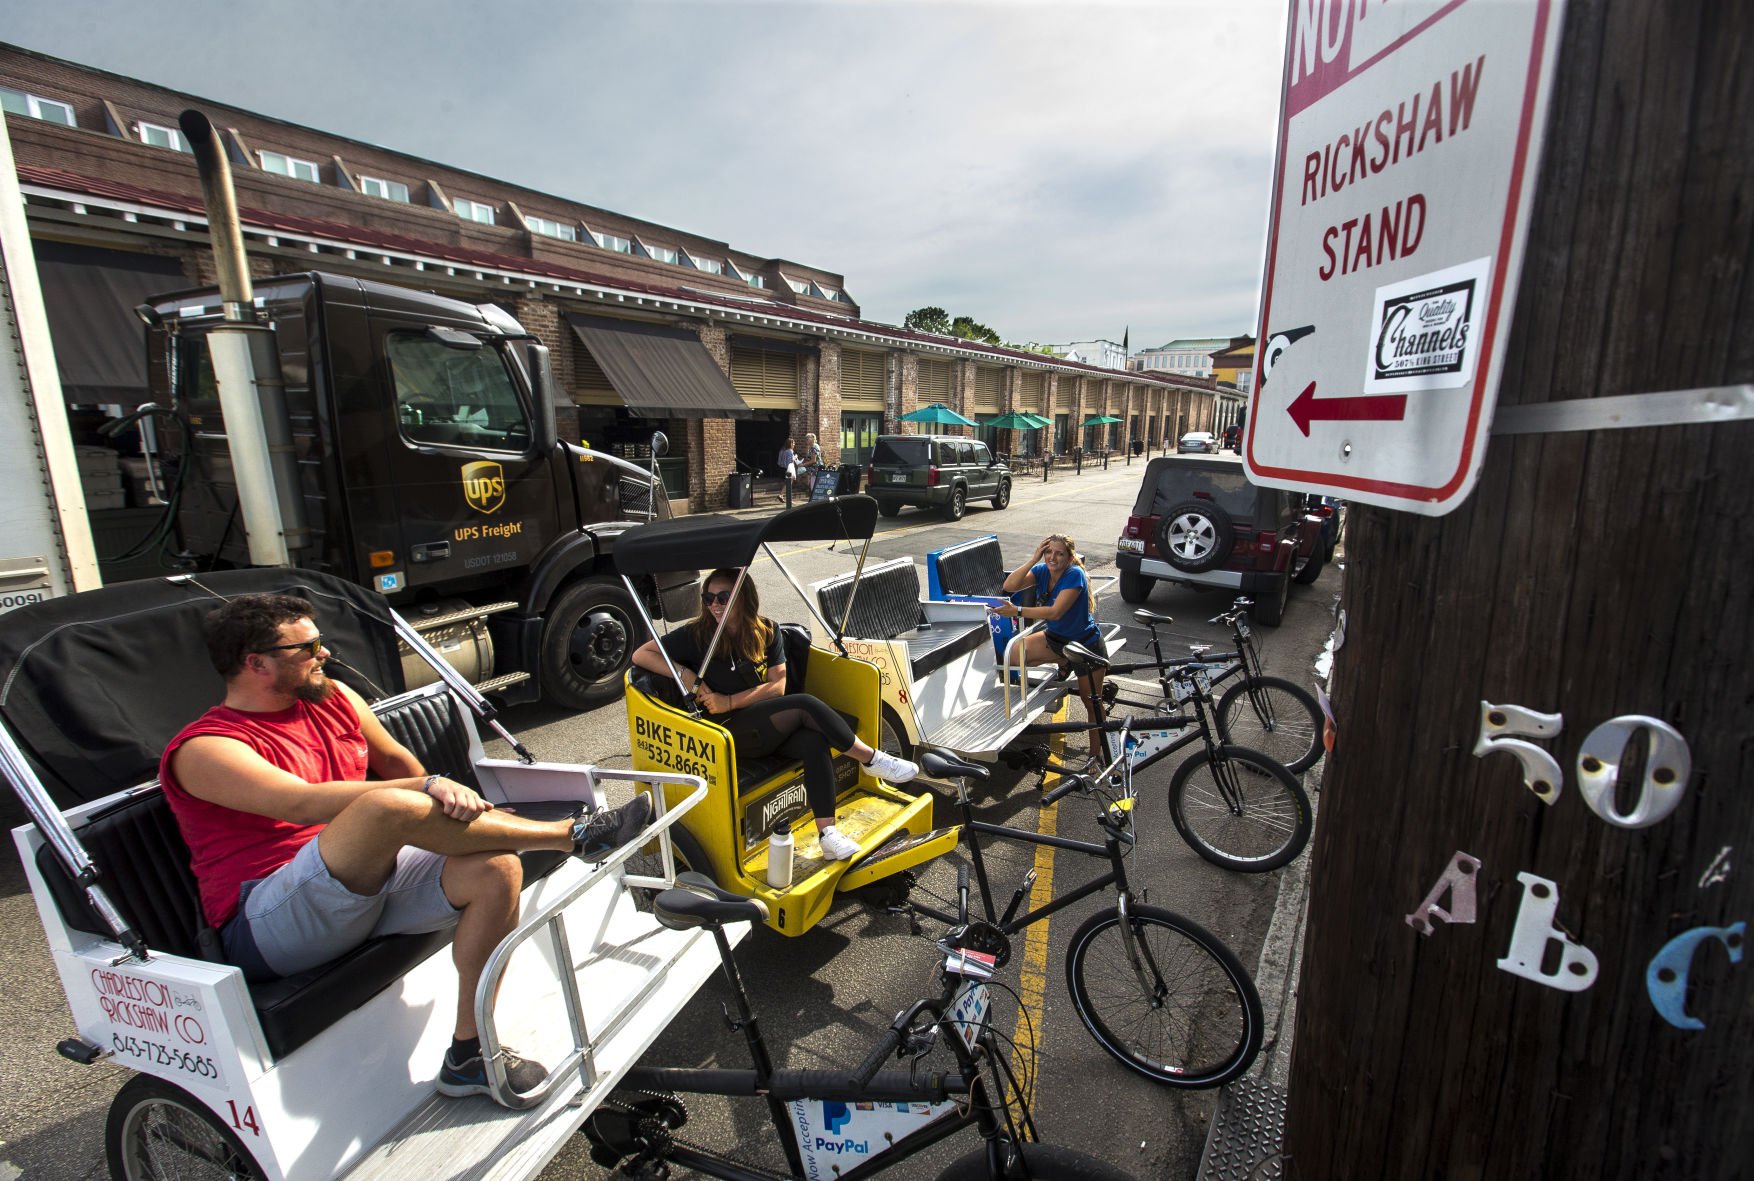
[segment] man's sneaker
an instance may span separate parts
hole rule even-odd
[[[866,766],[879,778],[893,785],[909,782],[919,774],[920,768],[916,763],[895,756],[883,751],[876,751]]]
[[[448,1097],[462,1097],[474,1095],[492,1095],[484,1063],[479,1052],[459,1063],[453,1060],[451,1051],[447,1049],[437,1081],[437,1090]],[[541,1084],[547,1073],[546,1068],[539,1063],[524,1059],[508,1048],[501,1047],[500,1057],[505,1069],[507,1080],[514,1092],[521,1095],[532,1091]]]
[[[825,860],[834,861],[846,860],[860,853],[860,845],[840,832],[832,826],[819,831],[818,842]]]
[[[574,821],[571,833],[574,855],[587,860],[601,860],[616,849],[632,840],[645,826],[650,816],[652,807],[649,795],[640,792],[631,802],[617,809],[604,809]]]

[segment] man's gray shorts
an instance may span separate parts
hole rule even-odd
[[[404,846],[389,880],[376,895],[355,895],[331,875],[319,852],[319,839],[312,839],[288,862],[267,877],[243,884],[239,914],[222,930],[227,959],[243,968],[249,980],[294,975],[339,957],[373,937],[390,934],[429,932],[455,926],[461,912],[450,904],[439,881],[446,860],[444,856]]]

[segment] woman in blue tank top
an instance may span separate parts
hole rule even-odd
[[[1035,664],[1058,661],[1063,675],[1069,669],[1061,655],[1067,643],[1076,642],[1100,655],[1108,655],[1095,618],[1095,604],[1086,570],[1070,536],[1056,533],[1045,538],[1036,548],[1031,558],[1007,575],[1002,588],[1009,594],[1034,586],[1037,606],[1022,607],[1009,603],[993,608],[994,613],[1019,620],[1021,626],[1045,621],[1047,627],[1023,637],[1025,661]],[[1095,702],[1102,690],[1102,671],[1078,678],[1088,717],[1099,717]],[[1092,758],[1105,762],[1101,732],[1089,731]],[[1007,658],[1018,659],[1014,646]]]

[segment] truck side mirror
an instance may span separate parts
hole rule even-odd
[[[533,415],[531,451],[535,458],[548,456],[557,446],[557,428],[553,400],[555,385],[549,361],[549,350],[545,345],[532,341],[525,343],[525,368],[530,377]]]

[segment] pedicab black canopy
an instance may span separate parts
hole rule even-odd
[[[333,656],[327,670],[372,701],[401,691],[405,685],[389,610],[379,594],[316,571],[261,568],[131,582],[37,604],[0,616],[0,717],[60,806],[98,799],[153,779],[165,744],[185,725],[223,698],[225,687],[209,661],[203,634],[204,617],[222,600],[250,593],[285,593],[311,601],[314,620]]]
[[[769,517],[749,519],[714,514],[684,517],[637,526],[620,535],[615,544],[615,561],[618,572],[629,578],[682,569],[697,570],[747,567],[763,543],[838,540],[867,540],[874,535],[877,513],[877,501],[866,495],[851,495],[805,504]]]

